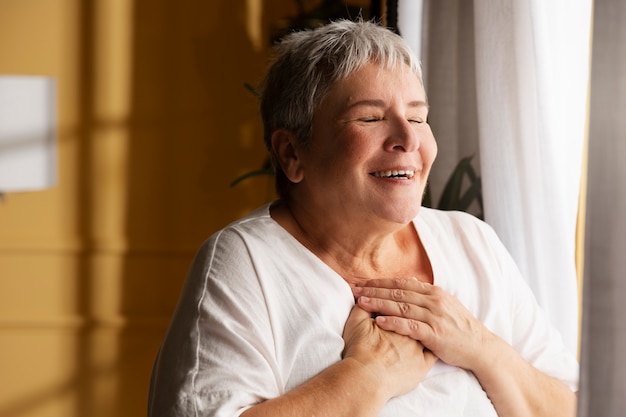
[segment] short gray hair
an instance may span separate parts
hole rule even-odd
[[[275,55],[267,73],[260,86],[261,98],[261,113],[264,129],[264,141],[271,155],[276,175],[276,190],[281,198],[288,197],[291,183],[285,176],[271,148],[272,133],[278,129],[285,129],[294,133],[302,145],[309,146],[311,137],[313,114],[333,85],[369,63],[375,62],[386,68],[394,68],[400,64],[405,64],[421,81],[422,77],[419,61],[409,46],[400,36],[388,29],[372,22],[361,21],[338,20],[315,29],[294,32],[284,37],[275,47]]]

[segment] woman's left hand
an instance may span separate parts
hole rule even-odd
[[[486,343],[495,336],[463,306],[458,299],[436,286],[413,279],[376,279],[352,289],[360,307],[371,313],[380,314],[376,318],[376,323],[380,328],[408,336],[420,342],[447,364],[471,370],[488,359],[485,354]]]

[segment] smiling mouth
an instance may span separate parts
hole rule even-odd
[[[369,174],[377,178],[402,178],[409,179],[413,178],[415,174],[413,170],[390,170],[384,171],[373,172]]]

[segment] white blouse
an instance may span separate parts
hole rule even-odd
[[[267,205],[213,235],[200,249],[192,265],[154,370],[151,392],[150,417],[237,416],[258,402],[284,394],[340,360],[344,344],[341,333],[354,302],[349,284],[273,220]],[[471,215],[422,208],[414,223],[432,265],[435,284],[456,297],[488,328],[510,344],[535,367],[567,384],[573,391],[578,388],[578,364],[574,356],[566,350],[559,335],[549,324],[511,258],[491,228]],[[422,383],[413,391],[389,401],[379,417],[488,417],[497,415],[485,392],[471,372],[438,361]]]

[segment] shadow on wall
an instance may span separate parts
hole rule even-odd
[[[260,125],[257,119],[256,101],[242,86],[244,81],[257,79],[263,68],[264,56],[253,49],[246,25],[249,12],[246,1],[212,2],[195,0],[179,1],[138,1],[135,13],[132,122],[129,149],[129,168],[126,227],[130,251],[125,258],[122,281],[121,304],[122,314],[138,325],[126,327],[119,336],[119,353],[122,360],[133,365],[120,368],[118,398],[120,410],[133,416],[145,410],[150,372],[167,321],[173,309],[185,274],[194,252],[203,241],[218,228],[233,220],[241,212],[262,203],[264,193],[236,193],[228,187],[230,180],[238,169],[245,169],[263,150]],[[142,318],[150,316],[164,318],[157,326],[141,326]],[[145,400],[138,403],[137,396]]]
[[[0,405],[2,417],[46,416],[133,417],[146,414],[148,388],[152,365],[190,263],[200,243],[219,228],[273,197],[272,179],[253,179],[233,189],[229,185],[237,176],[258,166],[264,154],[256,100],[242,83],[257,84],[266,64],[273,22],[296,13],[294,0],[250,1],[163,0],[105,1],[74,0],[64,3],[63,18],[52,19],[50,31],[58,35],[58,48],[69,58],[60,72],[65,93],[63,110],[71,114],[71,134],[65,132],[64,174],[67,182],[58,193],[79,199],[58,205],[77,214],[61,238],[68,236],[70,249],[56,249],[51,259],[67,268],[51,274],[57,302],[59,313],[44,328],[28,333],[18,326],[15,346],[23,340],[28,347],[18,359],[51,363],[33,378],[33,387],[27,390],[17,389],[9,402]],[[40,352],[49,348],[41,340],[51,343],[50,354],[28,359],[28,349]],[[37,5],[27,13],[39,13],[45,9]],[[111,110],[121,96],[121,107]],[[109,58],[121,59],[119,66]]]
[[[96,92],[113,86],[98,85],[97,68],[93,58],[96,41],[96,25],[102,21],[93,2],[84,0],[82,4],[82,28],[80,102],[82,117],[80,172],[80,230],[86,250],[80,264],[79,312],[88,322],[77,341],[78,379],[67,383],[78,386],[76,416],[145,416],[149,381],[152,364],[193,254],[203,240],[244,211],[261,203],[268,193],[257,186],[246,191],[229,189],[229,183],[238,170],[250,169],[263,150],[255,101],[242,86],[244,81],[255,80],[262,71],[265,51],[253,50],[246,25],[249,11],[245,0],[225,2],[155,0],[134,2],[131,38],[130,108],[127,120],[111,124],[99,119]],[[126,176],[123,180],[123,236],[117,236],[120,243],[102,247],[96,244],[107,233],[94,215],[95,202],[106,199],[107,190],[97,187],[99,141],[108,138],[101,132],[108,129],[123,131],[125,160],[119,161]],[[111,290],[110,294],[102,294],[102,288]]]

